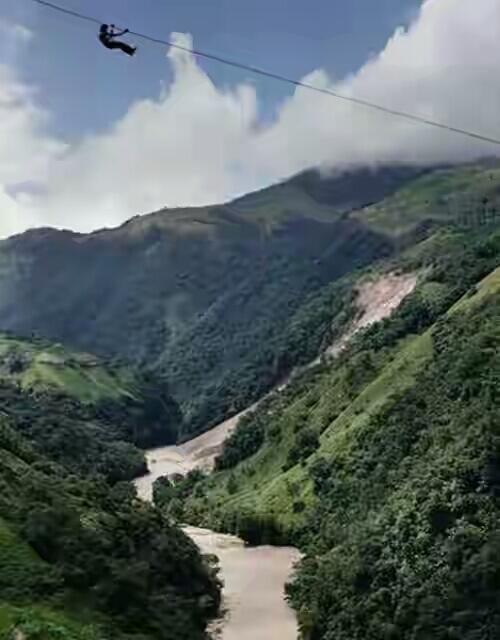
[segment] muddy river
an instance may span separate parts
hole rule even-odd
[[[298,631],[295,617],[284,598],[284,586],[291,574],[293,566],[300,556],[299,552],[293,548],[263,546],[252,548],[246,547],[239,538],[193,527],[185,527],[185,531],[204,553],[216,554],[219,559],[224,586],[223,597],[224,619],[216,623],[212,629],[214,636],[223,640],[296,640]],[[194,468],[209,469],[224,440],[238,422],[236,417],[185,445],[166,447],[149,451],[147,457],[150,474],[135,481],[139,495],[146,500],[151,500],[153,482],[158,477],[175,473],[184,473]]]

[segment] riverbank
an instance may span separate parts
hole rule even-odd
[[[190,526],[183,528],[204,554],[215,554],[219,559],[222,579],[224,583],[223,600],[224,619],[215,622],[210,632],[219,640],[297,640],[298,630],[295,615],[285,600],[284,588],[292,573],[294,564],[300,559],[300,551],[290,547],[247,547],[240,538]],[[184,474],[195,468],[209,469],[223,442],[235,427],[239,416],[235,416],[209,432],[183,445],[150,450],[146,453],[150,474],[136,480],[138,495],[145,500],[151,501],[153,483],[158,477],[178,473]]]
[[[162,476],[169,476],[175,474],[185,475],[194,468],[207,472],[212,470],[215,459],[221,452],[224,442],[234,431],[240,418],[253,409],[257,405],[253,406],[227,420],[210,430],[180,445],[174,445],[152,449],[146,451],[146,459],[149,471],[147,475],[137,479],[135,483],[139,495],[143,500],[152,501],[152,487],[155,480]]]

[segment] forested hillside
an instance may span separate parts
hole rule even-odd
[[[89,474],[102,474],[111,481],[131,479],[146,470],[143,453],[137,448],[175,441],[181,418],[180,412],[164,385],[124,367],[113,366],[91,355],[74,352],[40,339],[27,340],[0,333],[0,412],[8,417],[13,427],[31,441],[38,451],[74,472]]]
[[[88,354],[78,353],[40,339],[23,339],[2,333],[0,345],[0,637],[14,640],[20,637],[35,640],[93,640],[124,639],[204,640],[207,621],[218,611],[219,587],[214,571],[202,561],[196,546],[175,526],[153,508],[137,499],[133,485],[125,482],[146,471],[144,453],[137,447],[174,440],[181,418],[177,405],[160,385],[123,367],[114,366]]]
[[[45,229],[32,231],[0,243],[0,326],[27,336],[34,332],[67,345],[141,366],[167,382],[185,417],[179,437],[206,429],[249,405],[285,377],[294,366],[310,362],[332,338],[331,319],[342,312],[347,321],[351,312],[352,280],[358,270],[377,263],[432,235],[436,228],[452,223],[466,229],[484,223],[497,212],[500,175],[498,164],[492,161],[446,169],[421,169],[401,166],[359,169],[333,176],[310,172],[228,204],[195,209],[166,210],[131,220],[120,228],[84,235]]]
[[[42,635],[60,628],[63,638],[202,639],[207,620],[218,610],[219,588],[214,572],[172,522],[188,522],[238,534],[249,542],[296,543],[306,554],[287,590],[306,640],[495,638],[500,632],[498,505],[500,345],[500,250],[499,219],[500,169],[494,161],[424,172],[395,167],[325,178],[310,173],[223,207],[157,213],[89,236],[46,230],[33,231],[0,244],[0,326],[30,336],[0,335],[0,550],[4,579],[0,578],[0,628]],[[157,510],[138,502],[128,480],[145,469],[141,447],[167,443],[206,428],[257,399],[300,365],[307,365],[242,419],[218,459],[213,476],[194,471],[176,485],[162,478],[154,487]],[[373,283],[394,278],[408,279],[412,291],[390,317],[357,334],[353,330],[363,313],[359,297]],[[113,363],[69,349],[68,344],[114,358]]]
[[[500,633],[500,545],[499,470],[500,334],[500,236],[495,215],[483,224],[465,231],[453,223],[379,268],[417,273],[419,285],[392,316],[356,337],[345,351],[296,377],[285,390],[273,394],[241,422],[217,463],[218,471],[207,478],[195,473],[176,486],[159,481],[155,488],[155,500],[164,511],[191,522],[239,534],[251,542],[293,542],[306,553],[287,592],[296,609],[304,637],[313,640],[363,640],[368,637],[405,639],[494,638]]]
[[[67,345],[109,357],[118,357],[162,375],[168,382],[186,417],[184,429],[188,433],[210,427],[231,412],[245,408],[300,361],[305,362],[317,352],[329,325],[329,303],[342,304],[337,291],[327,293],[319,305],[308,300],[346,274],[394,251],[394,241],[348,213],[384,198],[427,171],[403,166],[355,170],[342,175],[324,176],[312,171],[226,205],[194,209],[168,210],[133,219],[120,228],[84,235],[45,229],[32,231],[0,243],[0,326],[28,336],[34,332]]]
[[[150,638],[169,640],[203,640],[206,621],[216,613],[219,600],[219,587],[212,570],[204,564],[195,545],[176,527],[170,524],[158,511],[136,499],[134,487],[126,483],[109,484],[102,479],[78,476],[37,453],[7,418],[0,418],[0,637],[61,640],[146,640]]]

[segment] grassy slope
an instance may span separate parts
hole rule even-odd
[[[336,397],[341,400],[340,407],[345,401],[343,391],[343,370],[322,376],[321,382],[315,389],[296,400],[280,414],[279,422],[283,430],[279,449],[270,441],[251,459],[242,463],[238,469],[220,472],[207,481],[209,502],[226,509],[247,510],[263,515],[272,514],[286,529],[302,523],[302,515],[293,512],[293,502],[303,501],[309,506],[313,497],[306,467],[298,465],[286,471],[282,468],[293,443],[294,428],[309,403],[318,396],[322,399],[309,415],[309,424],[320,425],[322,416],[338,404]],[[321,436],[321,447],[317,450],[318,455],[329,457],[334,453],[341,456],[343,451],[348,449],[356,434],[384,404],[390,395],[410,387],[416,373],[421,370],[432,354],[429,332],[423,335],[412,338],[406,341],[373,381],[367,385],[355,399],[331,423]],[[233,476],[239,489],[232,495],[227,494],[227,480]]]
[[[107,474],[111,480],[128,479],[146,468],[142,453],[135,447],[131,429],[124,428],[121,414],[131,402],[140,402],[140,396],[134,387],[134,378],[111,368],[89,355],[76,353],[39,339],[29,340],[0,334],[0,408],[3,414],[12,418],[17,427],[40,451],[54,458],[74,471],[87,473],[96,472]],[[105,407],[108,413],[105,417],[100,414]]]
[[[43,638],[43,640],[57,640],[61,638],[65,640],[102,640],[103,636],[98,631],[94,625],[80,622],[72,618],[70,614],[50,608],[50,606],[39,606],[25,607],[0,603],[0,637],[9,640],[14,640],[14,629],[25,632],[28,637]]]
[[[112,481],[131,478],[145,471],[145,460],[142,452],[137,448],[171,443],[175,440],[181,416],[165,387],[129,368],[115,366],[88,354],[78,353],[39,338],[25,339],[6,334],[0,334],[0,411],[14,420],[18,429],[43,453],[76,472],[105,474]]]
[[[124,369],[109,367],[92,355],[73,352],[60,345],[55,345],[42,340],[29,340],[0,334],[0,379],[18,383],[23,390],[28,392],[57,391],[74,398],[83,403],[97,403],[108,400],[116,401],[137,398],[138,394],[133,375]]]
[[[464,225],[472,225],[478,222],[480,217],[498,216],[500,200],[498,188],[500,181],[500,167],[493,165],[479,164],[477,165],[442,170],[422,177],[405,186],[395,194],[382,201],[354,214],[358,218],[369,224],[375,230],[394,236],[401,236],[409,232],[424,221],[431,220],[443,223],[458,221]]]
[[[478,285],[477,289],[472,295],[466,296],[456,303],[450,310],[450,314],[459,313],[465,313],[471,310],[476,305],[477,305],[487,298],[500,294],[500,267],[490,274]]]
[[[420,335],[409,335],[388,351],[375,355],[375,372],[354,393],[350,393],[346,384],[346,374],[349,367],[349,358],[342,357],[334,365],[308,373],[280,396],[275,394],[265,419],[267,433],[277,430],[280,434],[278,441],[268,436],[259,452],[233,469],[219,472],[208,478],[204,485],[204,498],[194,497],[190,501],[191,516],[194,521],[217,524],[218,514],[233,510],[237,513],[247,512],[273,516],[285,529],[291,529],[304,524],[304,516],[314,499],[307,465],[296,465],[287,470],[283,468],[294,442],[295,434],[305,424],[321,436],[317,456],[342,460],[356,444],[358,438],[373,416],[383,409],[391,397],[411,388],[417,374],[425,369],[432,356],[432,326]],[[500,269],[496,269],[449,310],[449,314],[467,310],[490,296],[498,295],[500,285]],[[432,305],[446,293],[446,286],[426,276],[424,270],[416,294]],[[439,234],[418,247],[420,255],[437,254],[446,246],[448,251],[456,240]],[[414,261],[417,251],[413,249],[404,257],[403,264]],[[298,511],[295,506],[303,503]]]

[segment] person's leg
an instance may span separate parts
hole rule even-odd
[[[110,49],[118,49],[122,51],[128,55],[132,56],[136,53],[136,48],[131,46],[124,42],[118,41],[112,41],[106,46]]]
[[[125,53],[130,56],[134,55],[136,51],[136,48],[131,46],[126,43],[122,42],[118,42],[115,44],[118,44],[120,49]]]

